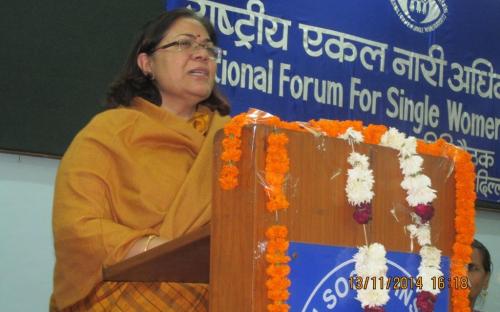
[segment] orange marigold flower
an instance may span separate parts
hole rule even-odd
[[[288,312],[290,308],[290,306],[284,303],[273,303],[267,305],[267,310],[270,312]]]
[[[387,131],[387,127],[383,125],[378,125],[370,124],[362,130],[362,133],[364,137],[364,141],[365,143],[374,144],[379,144],[382,136]]]
[[[240,148],[242,143],[240,139],[235,137],[227,137],[222,140],[222,145],[224,149],[229,149]]]
[[[268,241],[267,247],[266,248],[269,253],[274,254],[278,252],[279,252],[283,253],[287,251],[289,246],[289,242],[286,239],[282,238],[275,238],[273,239]]]
[[[291,281],[287,278],[278,277],[274,277],[272,278],[271,278],[266,281],[266,285],[268,288],[269,289],[285,289],[291,286]]]
[[[267,253],[265,256],[267,262],[270,263],[280,263],[285,264],[290,262],[291,260],[291,258],[290,257],[283,254],[273,254]]]
[[[289,294],[288,290],[276,289],[269,289],[267,293],[269,299],[277,301],[285,301],[289,298]]]
[[[268,239],[273,239],[278,237],[282,238],[286,238],[288,234],[288,230],[286,226],[280,225],[274,225],[272,226],[271,226],[267,229],[265,234]]]
[[[288,208],[289,204],[282,190],[282,187],[285,180],[285,175],[289,169],[289,159],[285,146],[288,142],[288,137],[283,133],[272,133],[267,137],[268,145],[266,151],[266,165],[265,169],[266,187],[268,197],[268,201],[266,204],[266,208],[271,212],[282,209]]]
[[[220,174],[219,181],[221,188],[225,190],[230,190],[235,188],[238,184],[237,176],[239,172],[239,170],[236,166],[230,165],[224,165],[222,169]]]
[[[235,162],[239,161],[241,157],[242,151],[238,149],[227,149],[229,150],[225,150],[221,155],[221,158],[223,161],[230,162],[230,161]]]
[[[286,209],[289,207],[289,202],[285,199],[281,197],[277,197],[275,198],[271,198],[266,204],[266,209],[267,207],[268,211],[273,212],[277,210]]]
[[[265,176],[266,178],[267,183],[271,186],[270,187],[274,186],[273,191],[280,189],[285,179],[284,175],[280,173],[272,172],[266,172]]]
[[[279,127],[281,122],[280,118],[276,116],[274,116],[264,119],[262,119],[261,123],[264,124]]]
[[[269,276],[276,277],[283,277],[287,276],[290,272],[290,266],[288,265],[277,265],[271,264],[267,267],[266,272]]]
[[[223,150],[221,154],[221,159],[225,162],[220,172],[219,183],[222,189],[227,190],[234,189],[238,184],[238,177],[239,171],[232,163],[240,160],[241,156],[241,141],[239,138],[241,135],[241,130],[247,121],[246,114],[243,113],[236,116],[228,123],[224,127],[224,132],[227,137],[223,139],[222,144]]]
[[[271,133],[268,137],[268,142],[270,145],[274,145],[283,146],[287,144],[289,140],[286,134],[284,133]]]

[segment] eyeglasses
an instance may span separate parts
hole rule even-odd
[[[220,60],[222,53],[222,49],[214,45],[210,42],[203,43],[199,43],[193,39],[180,39],[176,41],[163,45],[154,49],[151,54],[157,51],[162,49],[166,49],[173,46],[177,46],[177,51],[186,51],[192,53],[196,51],[200,48],[204,48],[207,52],[210,59],[216,61]]]

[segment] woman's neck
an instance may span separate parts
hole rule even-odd
[[[188,103],[181,101],[168,100],[164,100],[161,105],[160,107],[177,116],[183,119],[187,120],[191,118],[196,110],[196,103]]]

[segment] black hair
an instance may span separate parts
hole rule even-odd
[[[487,273],[491,273],[492,268],[491,257],[489,252],[487,248],[479,241],[475,239],[474,240],[472,244],[472,247],[476,249],[481,253],[482,257],[482,264],[484,269]]]
[[[126,62],[117,78],[110,86],[107,95],[107,100],[106,107],[111,108],[122,106],[130,106],[133,98],[137,96],[142,97],[159,106],[161,103],[161,97],[159,91],[150,78],[144,74],[137,64],[137,56],[141,53],[151,54],[163,38],[166,32],[179,18],[188,18],[193,19],[201,23],[206,30],[212,42],[217,45],[216,34],[214,28],[210,22],[204,18],[197,15],[191,10],[183,8],[162,13],[156,18],[147,23],[143,28],[141,33],[129,54]],[[230,111],[230,107],[227,101],[215,86],[208,98],[198,104],[207,106],[213,111],[217,110],[222,115],[228,115]]]

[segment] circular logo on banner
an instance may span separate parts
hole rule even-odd
[[[448,13],[448,9],[445,0],[391,0],[392,6],[404,25],[416,32],[424,33],[433,31],[439,27],[444,21]]]

